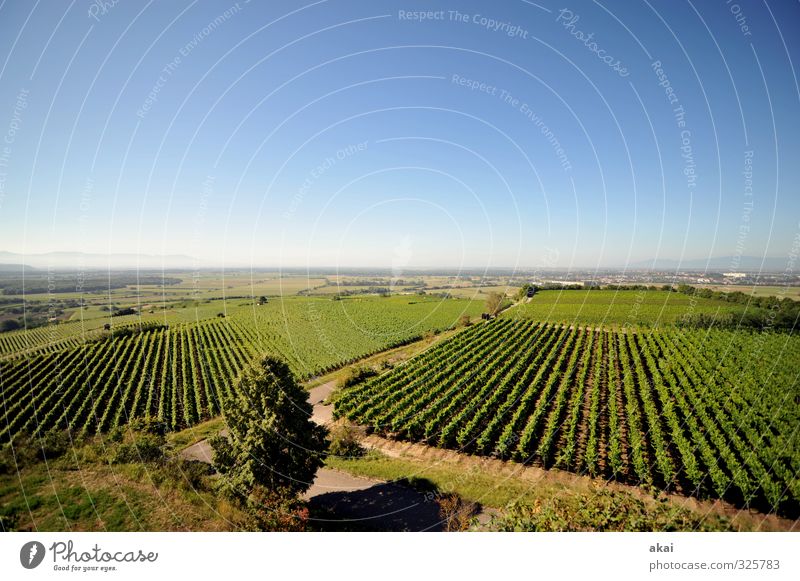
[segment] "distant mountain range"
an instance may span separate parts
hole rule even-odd
[[[49,268],[58,269],[73,269],[82,267],[89,269],[162,269],[191,268],[197,266],[197,261],[190,256],[180,255],[120,254],[108,254],[73,252],[54,252],[34,254],[21,254],[4,251],[0,251],[0,272],[18,272],[21,267],[40,270]]]
[[[628,268],[655,270],[669,270],[717,272],[780,272],[786,268],[788,261],[787,257],[724,256],[699,259],[674,260],[670,259],[659,259],[629,263]]]
[[[108,254],[73,252],[66,251],[31,254],[22,254],[4,251],[0,251],[0,273],[21,275],[24,268],[26,274],[49,269],[62,270],[73,270],[83,268],[91,270],[124,269],[170,270],[215,267],[186,255],[163,255],[114,253]],[[717,272],[784,272],[788,262],[788,257],[724,256],[708,258],[697,258],[682,260],[662,259],[638,261],[616,267],[606,267],[601,270],[639,270]],[[455,269],[451,267],[408,269],[409,273],[432,273],[473,274],[499,274],[514,273],[521,274],[532,269],[521,266],[514,268],[463,268]],[[289,273],[329,272],[332,267],[274,267]],[[385,268],[337,268],[341,272],[386,274],[392,272]],[[266,268],[266,266],[242,264],[228,264],[227,268]],[[579,267],[566,268],[552,267],[547,271],[584,270]]]

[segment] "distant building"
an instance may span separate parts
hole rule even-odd
[[[724,278],[725,277],[732,278],[746,278],[747,274],[746,273],[738,272],[732,272],[728,273],[723,273]]]

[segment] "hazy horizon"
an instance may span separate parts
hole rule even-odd
[[[57,269],[120,270],[194,270],[237,269],[301,271],[305,269],[321,272],[334,272],[338,269],[349,271],[368,270],[385,271],[397,277],[410,274],[443,271],[515,271],[523,273],[533,271],[562,271],[579,270],[583,271],[660,270],[717,270],[773,273],[782,272],[791,267],[792,257],[725,256],[678,259],[666,258],[652,259],[622,264],[603,266],[577,264],[562,266],[545,266],[540,264],[487,266],[472,264],[455,265],[451,264],[438,264],[427,266],[399,268],[390,264],[326,264],[318,265],[253,262],[212,263],[183,255],[148,255],[132,253],[101,254],[95,253],[88,254],[65,250],[23,255],[0,250],[0,266],[22,266],[40,270],[48,267]]]

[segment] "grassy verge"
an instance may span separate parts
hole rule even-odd
[[[551,495],[558,491],[554,487],[546,486],[535,489],[528,483],[504,476],[489,473],[473,467],[467,468],[445,464],[434,464],[411,458],[392,458],[372,449],[365,456],[358,458],[329,457],[326,462],[328,467],[344,471],[354,475],[389,481],[405,479],[411,481],[426,480],[433,484],[439,491],[455,493],[467,500],[479,503],[486,507],[503,508],[514,501],[533,502],[544,494]]]
[[[167,440],[175,450],[180,450],[215,435],[221,431],[226,426],[224,418],[220,416],[211,419],[196,425],[177,432],[167,434]]]
[[[726,514],[708,504],[689,499],[654,497],[637,490],[627,491],[619,486],[609,486],[587,479],[558,482],[540,482],[515,472],[513,465],[500,470],[468,461],[461,463],[437,462],[409,457],[389,457],[373,449],[361,458],[329,457],[326,466],[355,475],[390,481],[403,480],[423,483],[423,487],[443,493],[454,493],[467,500],[495,510],[499,514],[493,527],[499,530],[652,530],[659,531],[682,530],[729,531],[786,530],[792,525],[787,521],[747,511],[739,511]]]
[[[166,456],[153,461],[140,461],[135,458],[121,458],[119,452],[122,446],[130,447],[133,441],[114,443],[95,440],[68,449],[61,455],[45,463],[30,455],[18,457],[18,463],[4,462],[0,480],[0,530],[39,531],[208,531],[238,530],[242,517],[240,511],[215,491],[214,478],[207,466]],[[164,451],[169,453],[171,447],[165,446]]]

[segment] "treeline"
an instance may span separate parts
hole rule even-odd
[[[18,299],[0,299],[0,305],[11,305],[4,307],[0,306],[0,332],[34,328],[47,324],[51,318],[62,317],[65,309],[81,307],[84,303],[79,299],[71,299],[47,301],[26,301]]]
[[[96,274],[87,276],[80,276],[73,274],[63,274],[49,275],[41,274],[27,276],[23,279],[19,277],[0,278],[0,288],[4,295],[11,295],[53,293],[95,292],[140,285],[173,285],[181,283],[183,279],[153,275],[138,276],[129,274],[121,275]]]
[[[339,300],[343,297],[359,295],[369,295],[376,294],[382,296],[388,296],[392,293],[388,287],[380,287],[374,286],[374,287],[362,289],[351,289],[343,290],[333,295],[332,300]]]
[[[674,290],[687,295],[700,298],[717,300],[747,306],[747,311],[740,315],[728,314],[714,316],[703,314],[687,315],[676,323],[681,327],[730,329],[745,328],[761,330],[793,330],[797,325],[800,315],[800,302],[787,297],[781,298],[774,296],[756,297],[739,291],[729,292],[715,291],[711,289],[693,287],[689,285],[680,285]]]
[[[105,332],[98,336],[97,340],[101,341],[111,339],[119,339],[123,337],[128,337],[144,333],[150,331],[159,331],[169,329],[168,325],[155,321],[148,321],[146,322],[136,323],[118,327],[114,327],[107,324],[104,328]]]

